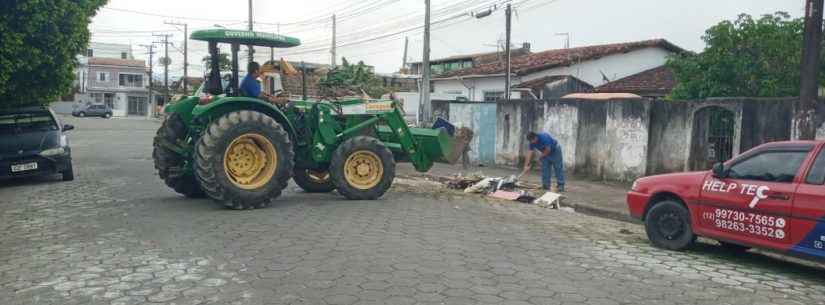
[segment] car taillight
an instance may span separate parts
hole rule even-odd
[[[199,100],[199,104],[204,105],[211,103],[213,99],[213,96],[211,95],[203,95],[205,96],[201,96]]]

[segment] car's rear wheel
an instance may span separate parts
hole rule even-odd
[[[656,203],[648,212],[645,218],[645,227],[648,237],[654,246],[671,250],[683,250],[688,248],[694,244],[696,237],[692,230],[689,212],[687,208],[681,203],[671,200],[664,200]]]
[[[309,193],[327,193],[332,191],[336,188],[331,178],[329,171],[305,169],[295,169],[293,176],[295,183],[305,191]]]
[[[85,117],[86,116],[85,112],[81,112],[77,115],[80,117]]]
[[[111,117],[113,115],[110,113],[106,113],[103,115],[104,116],[102,117],[107,119]]]

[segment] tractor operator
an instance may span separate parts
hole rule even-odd
[[[554,171],[557,183],[557,192],[564,192],[565,184],[564,168],[562,152],[561,148],[557,141],[549,134],[544,132],[539,133],[529,132],[527,138],[530,143],[528,152],[526,156],[524,169],[521,175],[525,174],[531,169],[533,156],[536,151],[540,152],[541,173],[542,181],[542,187],[546,190],[551,190],[552,175]],[[553,171],[551,173],[551,166]]]
[[[239,90],[242,96],[253,97],[263,99],[275,104],[284,104],[288,101],[284,98],[277,97],[262,91],[261,86],[257,79],[261,76],[261,66],[256,62],[249,62],[247,69],[248,73],[242,81]]]

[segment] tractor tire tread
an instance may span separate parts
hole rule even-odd
[[[274,199],[280,196],[292,175],[292,167],[294,155],[289,135],[275,120],[259,112],[246,110],[241,110],[228,113],[222,116],[208,126],[195,147],[195,167],[196,176],[204,192],[215,201],[230,209],[240,210],[262,208],[269,206]],[[253,192],[241,190],[229,182],[223,167],[223,152],[226,148],[222,143],[231,141],[231,139],[224,139],[233,128],[242,124],[255,124],[266,128],[272,142],[278,154],[278,165],[275,173],[263,192]]]

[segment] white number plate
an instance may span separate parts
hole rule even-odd
[[[11,172],[19,172],[26,171],[35,170],[39,167],[38,166],[37,162],[30,162],[32,163],[27,163],[21,164],[11,165]]]

